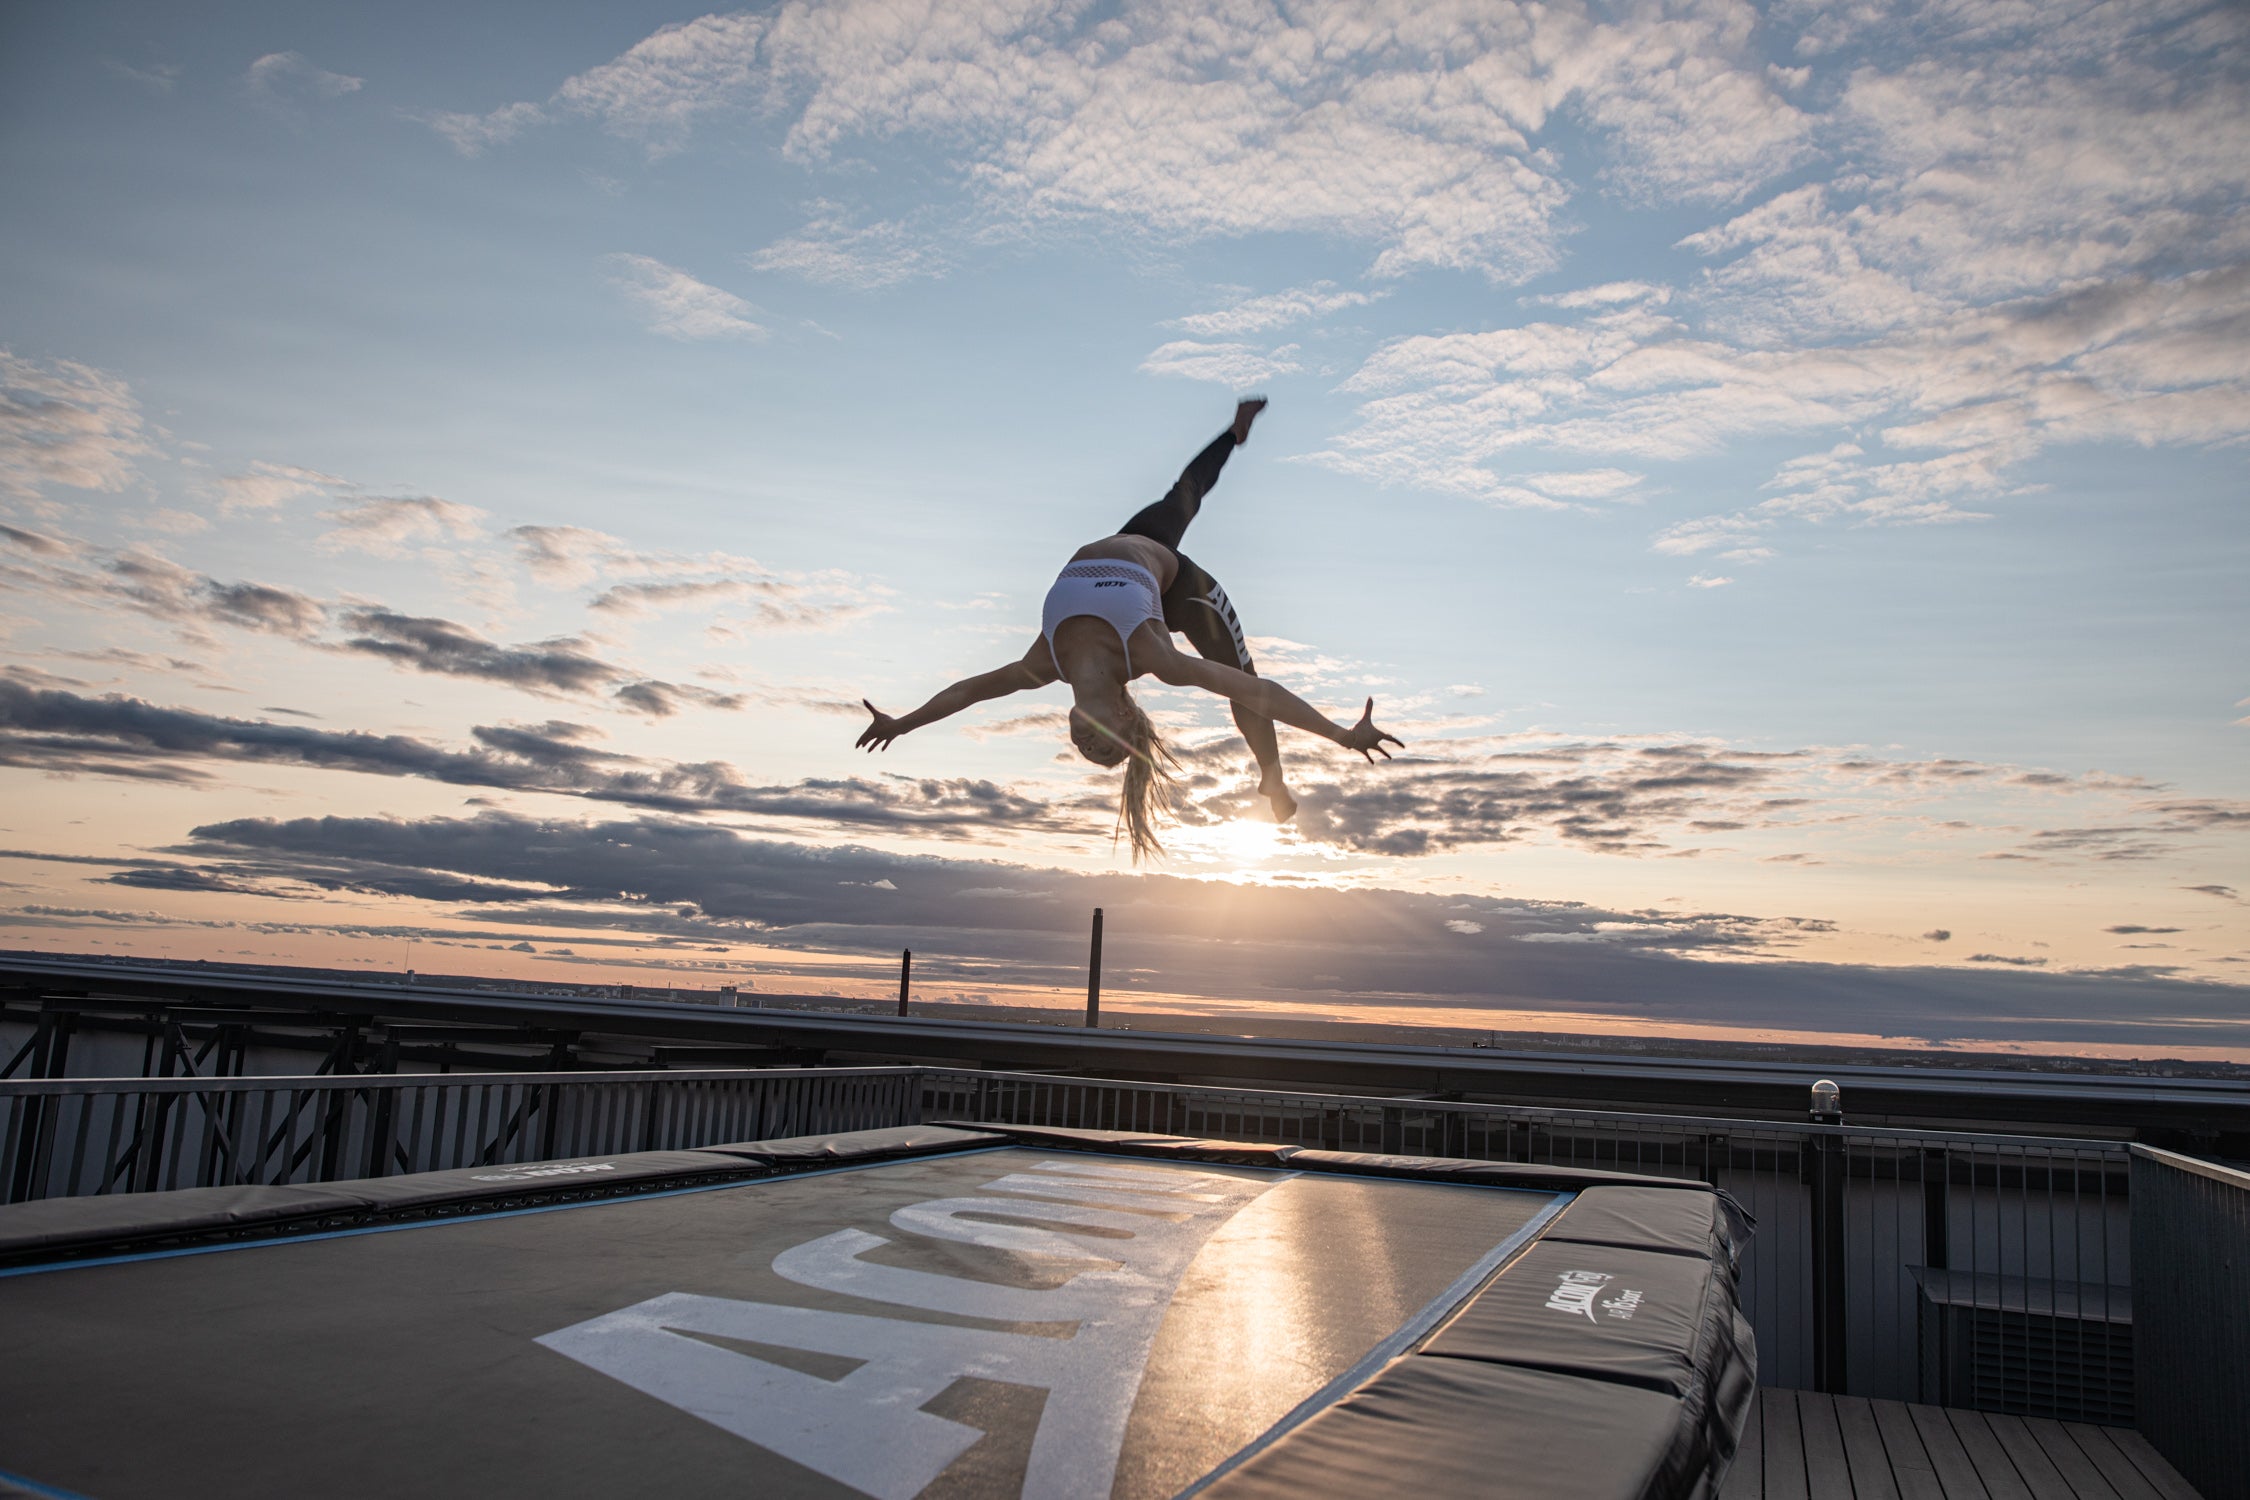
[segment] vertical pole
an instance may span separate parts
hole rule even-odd
[[[902,961],[900,973],[897,1015],[905,1018],[909,1013],[909,990],[912,954],[910,948],[902,950]]]
[[[1847,1394],[1847,1263],[1845,1195],[1849,1172],[1847,1146],[1840,1136],[1823,1134],[1807,1142],[1812,1158],[1812,1210],[1815,1390],[1830,1394]]]
[[[1922,1154],[1922,1168],[1924,1247],[1923,1256],[1925,1267],[1946,1268],[1950,1265],[1949,1252],[1948,1192],[1950,1176],[1949,1156],[1945,1148],[1925,1148]]]
[[[1093,914],[1085,1026],[1091,1029],[1100,1027],[1099,1012],[1103,913],[1101,908],[1095,908]]]

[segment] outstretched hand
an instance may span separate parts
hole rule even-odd
[[[1376,753],[1387,759],[1391,758],[1388,750],[1382,748],[1386,742],[1404,748],[1403,741],[1379,729],[1373,722],[1373,701],[1370,696],[1360,719],[1347,733],[1344,743],[1346,748],[1357,751],[1371,764]]]
[[[888,749],[891,742],[903,732],[896,719],[874,708],[871,703],[863,698],[862,704],[872,716],[872,724],[864,730],[855,743],[855,747],[871,751]]]

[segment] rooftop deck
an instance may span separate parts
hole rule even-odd
[[[2199,1500],[2198,1494],[2141,1435],[2130,1429],[1770,1388],[1764,1390],[1718,1500]]]

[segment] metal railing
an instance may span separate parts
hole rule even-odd
[[[313,1183],[411,1172],[664,1149],[914,1123],[919,1101],[914,1068],[873,1068],[160,1079],[67,1079],[0,1082],[0,1202],[205,1186]]]
[[[2137,1303],[2140,1363],[2137,1371],[2145,1397],[2139,1424],[2151,1443],[2209,1500],[2245,1500],[2250,1494],[2250,1370],[2244,1355],[2250,1348],[2250,1173],[2164,1151],[2137,1146],[2132,1149],[2133,1243],[2140,1274]]]
[[[2127,1149],[2115,1142],[1434,1102],[928,1069],[923,1082],[924,1117],[1141,1131],[1330,1148],[1594,1168],[1704,1180],[1731,1193],[1759,1222],[1743,1266],[1741,1301],[1757,1332],[1763,1384],[2088,1420],[2132,1420]]]

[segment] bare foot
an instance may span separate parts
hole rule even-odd
[[[1298,802],[1289,791],[1279,773],[1275,772],[1261,778],[1259,792],[1267,798],[1277,824],[1286,824],[1293,818],[1298,808]]]
[[[1250,396],[1239,401],[1231,432],[1238,447],[1246,442],[1252,423],[1268,404],[1267,399],[1261,396]]]

